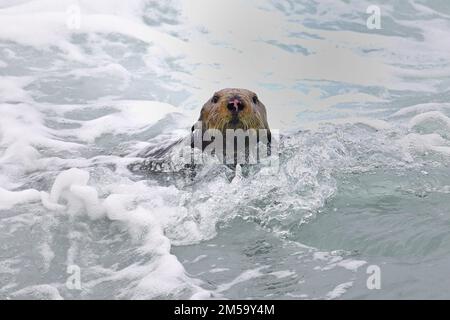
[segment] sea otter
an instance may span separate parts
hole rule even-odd
[[[176,147],[189,140],[191,149],[199,149],[203,151],[209,150],[214,143],[213,153],[220,156],[223,151],[222,160],[228,164],[236,165],[238,162],[239,149],[244,149],[244,158],[248,160],[249,151],[253,141],[257,144],[261,142],[267,145],[267,149],[270,154],[270,145],[272,137],[267,118],[267,112],[265,107],[256,94],[250,90],[237,88],[228,88],[215,92],[212,96],[202,107],[198,121],[192,126],[190,138],[176,141],[168,145],[146,151],[138,155],[147,159],[141,164],[132,164],[132,170],[156,171],[168,164],[167,157]],[[245,142],[240,148],[238,142],[240,135],[244,135]],[[230,140],[232,143],[232,151],[227,154]]]
[[[268,131],[270,137],[270,131],[267,119],[267,113],[264,105],[255,93],[247,89],[231,88],[227,88],[216,92],[203,106],[200,113],[199,122],[201,122],[204,130],[211,129],[219,129],[225,136],[227,128],[234,130],[239,129],[247,130],[250,129],[264,129]]]

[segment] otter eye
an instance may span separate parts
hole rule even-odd
[[[211,100],[212,103],[217,103],[219,101],[219,97],[216,95],[214,95]]]
[[[255,97],[254,95],[252,99],[253,103],[257,104],[258,102],[258,98],[255,94]]]

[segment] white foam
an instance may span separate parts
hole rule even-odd
[[[0,104],[0,145],[0,171],[11,180],[18,180],[31,171],[49,169],[48,162],[44,160],[41,161],[41,153],[44,148],[48,152],[56,152],[63,151],[68,157],[75,150],[79,150],[82,145],[65,140],[62,140],[57,136],[58,132],[45,126],[45,116],[35,107],[29,104],[22,103],[13,105],[7,104]]]
[[[169,104],[155,101],[125,100],[113,102],[113,105],[117,112],[100,117],[92,120],[80,122],[82,129],[72,130],[66,130],[65,135],[72,135],[84,141],[92,143],[97,138],[104,134],[128,134],[137,133],[150,126],[170,113],[180,112],[180,109]]]
[[[125,295],[137,299],[146,299],[170,295],[176,295],[186,290],[190,290],[192,296],[210,296],[209,292],[200,288],[195,281],[187,276],[182,265],[175,256],[170,253],[171,242],[165,234],[166,223],[170,225],[172,214],[164,219],[164,210],[158,214],[158,207],[149,210],[141,206],[130,208],[136,199],[140,197],[145,192],[149,196],[154,198],[155,194],[148,193],[148,188],[141,182],[130,185],[121,184],[112,186],[112,190],[123,193],[111,194],[104,200],[99,199],[97,190],[88,185],[90,176],[88,172],[75,168],[73,168],[60,173],[56,178],[49,195],[44,192],[43,205],[50,209],[57,209],[70,215],[77,214],[85,214],[91,219],[96,219],[106,217],[112,220],[119,221],[125,226],[134,242],[139,244],[138,251],[142,254],[149,254],[153,257],[152,262],[145,266],[131,265],[109,276],[109,280],[128,278],[134,279],[132,287]]]
[[[48,271],[53,260],[55,258],[55,254],[50,245],[48,242],[43,242],[38,246],[39,252],[41,255],[43,259],[43,267],[45,272],[49,272]],[[49,236],[51,239],[51,234]]]
[[[324,121],[322,120],[316,122],[312,122],[306,125],[305,124],[305,128],[312,129],[316,129],[320,126],[324,124],[331,123],[336,125],[343,124],[362,124],[370,127],[376,130],[388,130],[393,128],[392,124],[384,120],[371,118],[367,117],[346,117],[344,118],[336,119]]]
[[[409,121],[409,125],[410,127],[414,127],[422,124],[426,122],[441,123],[447,127],[448,128],[450,128],[450,118],[445,115],[441,112],[437,111],[430,111],[428,112],[422,113],[415,116]]]
[[[326,298],[329,299],[336,299],[340,297],[348,291],[353,285],[353,281],[349,281],[351,282],[348,282],[340,284],[337,286],[331,291],[326,294]]]
[[[418,152],[425,153],[429,151],[433,151],[446,154],[449,154],[450,148],[448,145],[449,142],[437,133],[427,134],[410,133],[400,139],[400,144],[404,146],[404,148],[412,148]]]
[[[303,299],[307,299],[309,296],[306,294],[295,294],[288,292],[286,295],[290,297]]]
[[[424,113],[430,111],[438,111],[448,109],[450,108],[450,103],[426,103],[424,104],[420,104],[402,108],[391,115],[389,117],[391,118],[405,116],[411,114],[419,114]]]
[[[24,190],[15,192],[6,190],[0,187],[0,210],[10,209],[15,205],[29,202],[40,201],[40,194],[38,190],[32,189]]]
[[[176,38],[148,27],[142,21],[140,15],[144,1],[138,0],[125,4],[120,1],[111,2],[107,1],[100,1],[93,3],[91,1],[81,0],[77,3],[81,13],[80,28],[69,28],[67,24],[72,14],[69,9],[74,5],[72,0],[47,0],[39,4],[34,1],[29,2],[22,5],[0,10],[0,38],[25,44],[40,47],[59,46],[70,60],[89,62],[87,56],[77,47],[70,43],[70,35],[80,33],[93,33],[102,32],[107,34],[112,33],[124,34],[149,43],[156,43],[167,48],[180,50],[184,44]],[[18,24],[21,28],[15,28]]]
[[[210,269],[209,272],[212,273],[216,273],[225,272],[231,270],[228,268],[212,268],[214,269]]]
[[[57,177],[51,189],[50,194],[50,201],[57,203],[64,192],[71,186],[75,184],[82,185],[86,185],[89,179],[89,173],[85,171],[75,168],[73,168],[66,171],[61,172]]]
[[[260,271],[265,267],[261,267],[253,269],[247,270],[243,272],[231,281],[230,282],[221,284],[217,286],[216,292],[220,293],[230,289],[232,287],[240,283],[262,276],[264,274]]]
[[[12,293],[11,297],[17,299],[25,299],[48,300],[64,300],[60,294],[57,288],[51,285],[44,284],[42,285],[35,285],[27,287]]]
[[[355,272],[359,269],[358,268],[368,263],[367,262],[362,260],[360,260],[346,259],[337,263],[337,266],[342,267],[348,270]]]
[[[117,87],[117,90],[125,90],[129,84],[132,76],[130,72],[125,68],[121,65],[117,63],[107,63],[101,66],[85,68],[79,68],[68,72],[67,75],[72,76],[74,80],[79,80],[83,78],[92,78],[109,79],[107,80],[116,79],[122,81],[122,85]]]
[[[288,270],[282,270],[280,271],[275,271],[268,274],[275,276],[279,279],[294,276],[296,273],[292,271]]]
[[[91,219],[98,219],[104,217],[105,210],[101,204],[98,197],[98,193],[96,189],[92,187],[83,185],[77,185],[75,184],[70,186],[70,192],[81,200],[88,214]]]
[[[0,76],[0,101],[14,101],[23,102],[31,100],[30,93],[26,90],[24,88],[31,83],[35,78],[28,76],[17,77],[19,76]],[[0,68],[2,66],[0,60]],[[7,65],[4,63],[3,67]]]
[[[366,264],[367,262],[362,260],[346,259],[338,253],[334,252],[323,252],[317,251],[313,253],[313,259],[323,261],[327,264],[324,266],[316,266],[315,269],[318,270],[325,271],[333,269],[336,267],[341,267],[351,271],[356,272],[358,268]]]
[[[200,255],[191,261],[189,262],[192,263],[196,263],[208,257],[207,255]]]

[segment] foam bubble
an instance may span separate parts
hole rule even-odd
[[[50,285],[45,284],[41,285],[37,285],[26,287],[11,294],[12,299],[25,299],[48,300],[64,300],[60,294],[57,288]]]
[[[6,190],[0,187],[0,210],[10,209],[15,205],[29,202],[38,201],[40,200],[40,195],[39,191],[32,189],[24,190],[15,192]]]
[[[340,297],[348,291],[353,285],[353,281],[349,281],[351,282],[347,282],[340,284],[333,289],[333,290],[328,293],[327,292],[326,298],[329,299],[336,299]]]

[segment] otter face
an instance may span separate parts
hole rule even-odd
[[[201,121],[204,130],[211,129],[218,129],[224,133],[228,129],[241,129],[245,130],[252,129],[268,129],[267,116],[265,107],[254,92],[245,89],[231,88],[223,89],[215,93],[204,105],[201,111],[199,121]]]

